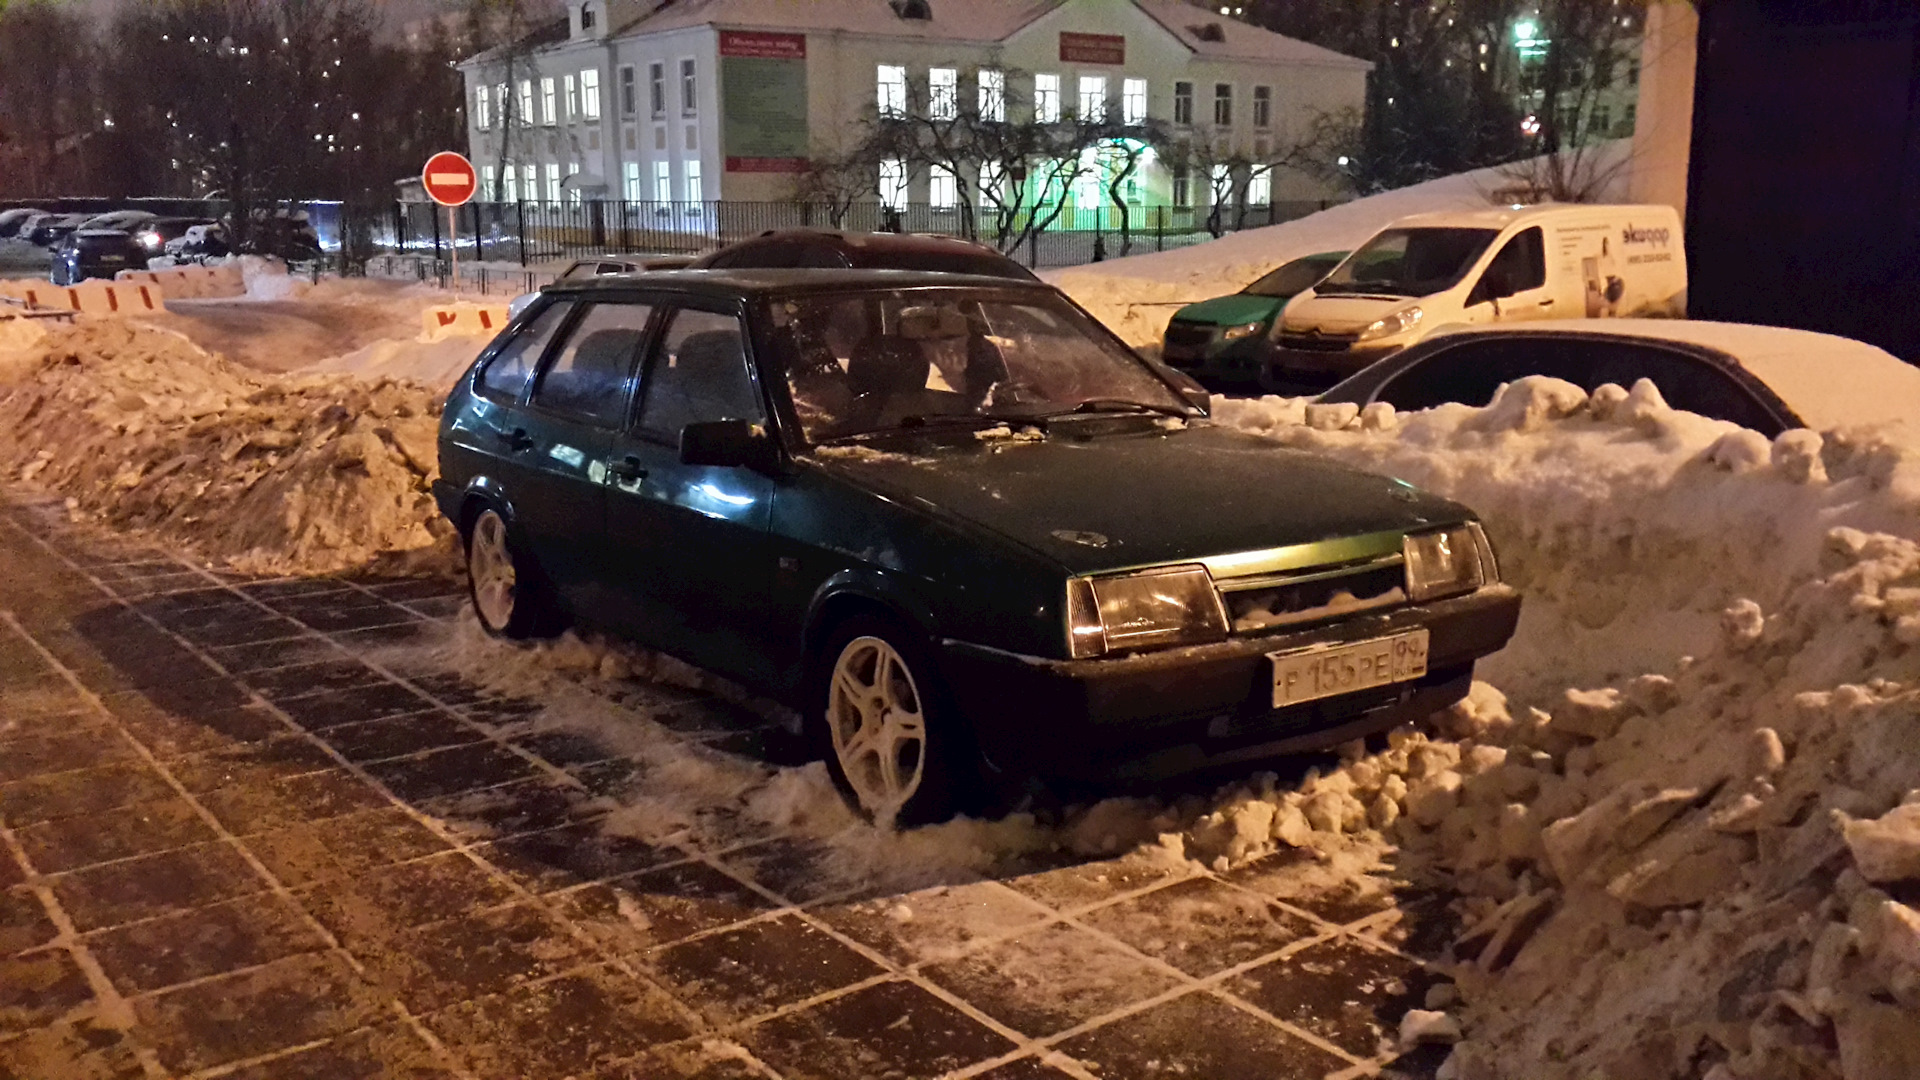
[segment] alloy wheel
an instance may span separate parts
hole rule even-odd
[[[507,544],[505,523],[496,511],[486,510],[477,519],[472,530],[468,552],[468,567],[476,613],[486,627],[495,632],[505,631],[513,617],[516,599],[517,573]]]
[[[890,823],[920,787],[925,773],[927,729],[922,696],[906,661],[892,645],[879,637],[861,636],[846,643],[832,671],[826,714],[827,726],[838,764],[861,807],[882,824]]]

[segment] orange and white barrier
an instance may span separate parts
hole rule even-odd
[[[0,281],[0,295],[10,296],[36,308],[110,317],[165,312],[164,291],[158,284],[91,280],[72,286],[60,286],[34,281]]]
[[[451,337],[491,337],[506,325],[509,320],[507,305],[476,304],[467,302],[457,302],[451,304],[431,306],[423,312],[422,342],[435,342]]]
[[[208,299],[246,296],[246,286],[238,266],[206,266],[188,265],[149,270],[122,270],[117,273],[115,282],[133,284],[143,283],[160,286],[168,296],[177,299]]]

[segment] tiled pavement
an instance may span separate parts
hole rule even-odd
[[[902,896],[834,894],[808,866],[817,851],[789,837],[750,835],[714,847],[683,838],[656,845],[602,834],[595,821],[633,767],[589,739],[512,724],[538,706],[485,694],[445,670],[392,668],[378,648],[428,633],[462,606],[446,585],[430,581],[250,580],[204,571],[152,547],[79,534],[42,508],[0,503],[0,1080],[112,1077],[358,1078],[979,1077],[992,1079],[1431,1076],[1439,1054],[1383,1055],[1380,1037],[1436,978],[1409,955],[1435,949],[1446,927],[1436,905],[1305,895],[1283,857],[1224,874],[1176,874],[1105,862],[1035,867]],[[730,749],[757,742],[710,701],[681,693],[687,738]]]

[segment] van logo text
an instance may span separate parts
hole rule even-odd
[[[1638,227],[1628,224],[1622,231],[1622,241],[1627,244],[1646,243],[1665,245],[1670,242],[1670,230],[1666,227]]]

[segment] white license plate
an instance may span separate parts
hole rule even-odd
[[[1415,679],[1426,675],[1430,632],[1423,628],[1386,637],[1268,654],[1273,666],[1273,704],[1276,708]]]

